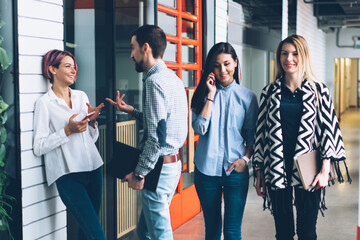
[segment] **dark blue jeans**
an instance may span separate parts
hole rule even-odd
[[[78,223],[79,227],[77,235],[77,239],[82,240],[106,240],[105,236],[99,220],[99,212],[101,204],[102,192],[102,172],[101,167],[91,172],[81,172],[68,174],[61,177],[56,181],[57,188],[60,196],[67,209]]]
[[[299,240],[317,240],[316,228],[320,199],[320,189],[313,192],[310,192],[303,189],[295,188],[296,225],[296,230]],[[272,204],[274,220],[275,220],[276,236],[275,236],[277,240],[292,240],[295,234],[294,217],[292,200],[293,198],[293,188],[280,189],[275,191],[270,191],[270,195]]]
[[[224,171],[222,177],[214,176],[209,176],[202,174],[199,170],[195,168],[194,181],[197,193],[199,197],[203,212],[205,223],[205,240],[220,240],[222,231],[222,218],[221,214],[222,194],[224,197],[224,240],[241,240],[241,225],[247,196],[249,181],[249,175],[248,170],[241,172],[236,172],[234,169],[231,174],[227,177]]]

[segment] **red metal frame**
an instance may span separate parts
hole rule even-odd
[[[194,5],[195,15],[190,14],[182,11],[182,1],[177,1],[177,9],[158,4],[158,11],[171,15],[177,18],[176,36],[166,34],[167,41],[177,44],[177,48],[176,63],[166,63],[169,68],[176,70],[178,76],[182,79],[182,70],[195,70],[195,86],[197,86],[200,80],[201,75],[202,63],[202,33],[201,35],[202,25],[201,4],[202,0],[194,0]],[[195,46],[195,64],[182,63],[182,45],[191,45]],[[195,25],[195,39],[191,39],[182,37],[182,19],[193,21]]]

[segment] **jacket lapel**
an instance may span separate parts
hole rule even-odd
[[[268,109],[269,113],[268,125],[269,129],[268,130],[270,138],[271,139],[273,144],[270,147],[270,154],[272,159],[282,159],[283,157],[283,143],[281,123],[280,112],[281,90],[281,82],[279,79],[274,82],[274,87],[270,95],[269,101],[271,102],[269,104],[270,108]]]
[[[271,182],[273,184],[272,188],[283,188],[287,185],[285,175],[285,171],[283,157],[283,143],[280,113],[281,89],[281,82],[278,78],[273,84],[272,92],[267,96],[269,96],[267,106],[268,106],[267,123],[268,142],[269,150],[267,165],[266,165],[276,181]]]
[[[302,96],[303,104],[303,112],[300,123],[299,129],[295,151],[295,157],[308,152],[312,150],[314,145],[315,140],[315,136],[316,114],[317,114],[316,107],[316,98],[315,93],[310,84],[307,80],[304,80],[302,85],[303,97]]]

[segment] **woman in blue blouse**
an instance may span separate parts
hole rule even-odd
[[[239,85],[239,67],[237,55],[233,47],[228,43],[218,43],[212,47],[207,56],[204,69],[198,86],[194,94],[191,105],[193,116],[192,125],[196,133],[200,135],[195,154],[195,171],[194,182],[203,210],[206,233],[206,239],[221,239],[222,223],[221,211],[222,195],[224,195],[225,212],[224,217],[224,239],[241,239],[241,225],[248,189],[249,180],[248,163],[253,151],[254,138],[256,125],[258,105],[256,95],[248,89]]]

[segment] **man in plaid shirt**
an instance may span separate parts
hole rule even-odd
[[[182,163],[179,157],[179,151],[186,139],[188,128],[187,124],[188,114],[188,106],[184,86],[182,82],[172,70],[168,69],[162,59],[166,46],[166,36],[162,29],[153,25],[144,25],[136,30],[132,35],[131,44],[132,48],[131,57],[135,63],[136,72],[144,72],[143,83],[143,113],[123,101],[124,94],[120,97],[119,90],[117,93],[116,102],[110,99],[106,99],[119,110],[128,113],[143,122],[144,130],[144,137],[141,145],[142,151],[139,161],[135,171],[125,176],[124,180],[128,181],[128,186],[133,189],[141,190],[143,207],[138,226],[138,235],[140,239],[157,239],[171,240],[173,237],[170,219],[169,206],[173,195],[176,189],[181,173]],[[143,188],[145,180],[144,178],[150,171],[154,169],[156,163],[160,157],[164,160],[156,192],[151,191]]]

